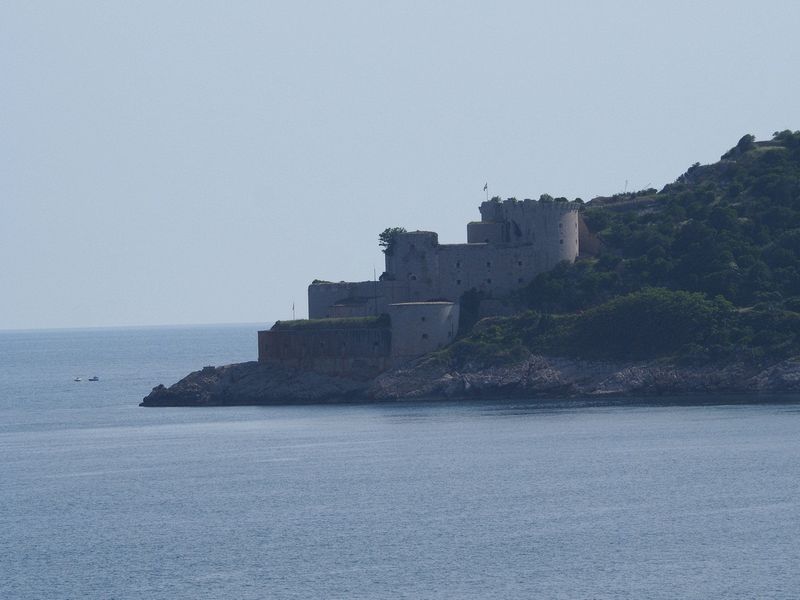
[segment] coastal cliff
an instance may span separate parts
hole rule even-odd
[[[159,384],[143,401],[140,406],[203,406],[304,404],[430,400],[533,398],[587,398],[629,396],[656,396],[741,393],[754,394],[800,393],[800,358],[785,360],[763,369],[736,362],[725,366],[687,367],[655,361],[618,363],[530,355],[521,361],[499,366],[468,366],[457,369],[425,357],[372,379],[361,380],[340,378],[252,362],[205,368],[192,373],[169,388]]]

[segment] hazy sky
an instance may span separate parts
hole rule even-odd
[[[438,231],[442,242],[465,241],[467,221],[477,219],[487,180],[493,195],[537,198],[541,194],[588,198],[646,186],[663,187],[696,162],[714,162],[746,132],[767,139],[775,130],[800,129],[800,3],[794,2],[347,2],[57,1],[6,0],[0,4],[0,328],[18,328],[271,321],[290,317],[293,300],[299,317],[306,314],[306,285],[313,279],[366,280],[384,267],[376,236],[389,225]]]

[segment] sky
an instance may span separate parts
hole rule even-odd
[[[54,1],[6,0],[0,4],[0,329],[248,322],[265,323],[307,314],[306,290],[310,280],[367,280],[384,269],[377,235],[388,226],[437,231],[441,243],[465,242],[467,221],[477,220],[486,182],[491,196],[537,198],[542,194],[584,199],[669,183],[695,162],[712,163],[747,132],[766,140],[777,130],[800,129],[800,44],[797,39],[800,3],[787,1],[553,2],[362,2]]]

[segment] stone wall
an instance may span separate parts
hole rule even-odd
[[[338,316],[367,316],[375,314],[375,298],[382,296],[380,288],[374,281],[364,281],[360,282],[316,282],[308,286],[309,319],[331,318]],[[353,314],[347,315],[335,314],[333,307],[338,304],[354,304],[353,300],[360,300],[366,314]]]
[[[454,340],[458,329],[459,313],[459,304],[450,302],[415,302],[391,304],[388,308],[392,328],[391,357],[395,365],[444,347]]]
[[[479,206],[483,221],[468,224],[468,244],[439,244],[437,233],[422,231],[407,232],[396,235],[390,252],[386,254],[386,273],[380,282],[316,283],[309,286],[309,318],[320,318],[340,316],[367,316],[386,313],[390,304],[439,300],[457,301],[464,292],[474,288],[489,297],[501,296],[526,285],[538,274],[550,270],[563,261],[573,262],[577,258],[580,248],[578,205],[574,203],[550,201],[486,201]]]
[[[442,245],[439,255],[439,265],[440,271],[438,297],[456,300],[466,291],[474,288],[489,294],[505,294],[526,284],[537,274],[543,270],[542,257],[532,245],[524,246],[493,246],[484,244]]]
[[[502,295],[526,285],[539,273],[552,269],[561,261],[574,261],[579,251],[578,205],[559,202],[538,202],[526,200],[522,202],[509,201],[484,203],[481,208],[485,218],[495,217],[505,219],[502,223],[491,222],[471,223],[468,227],[468,236],[471,241],[466,244],[439,244],[436,234],[429,232],[411,232],[398,235],[392,253],[386,260],[386,272],[391,280],[407,282],[410,296],[396,300],[419,301],[438,299],[457,300],[464,291],[474,288],[489,295]]]
[[[504,228],[503,223],[497,222],[487,222],[481,221],[468,223],[467,228],[467,242],[471,244],[476,243],[504,243]]]
[[[276,363],[288,367],[330,375],[361,378],[374,376],[392,366],[446,346],[454,340],[458,328],[459,305],[451,302],[390,303],[385,310],[388,315],[377,319],[367,319],[368,327],[362,320],[334,319],[301,321],[288,324],[277,323],[271,330],[258,332],[258,361],[264,363]]]
[[[439,273],[438,262],[438,234],[431,232],[419,231],[398,234],[395,238],[390,252],[386,254],[386,274],[389,279],[400,282],[404,282],[407,287],[408,297],[399,299],[399,301],[421,301],[433,299],[438,292]]]
[[[289,367],[337,376],[373,377],[391,366],[391,332],[388,326],[377,328],[359,328],[325,329],[305,328],[262,331],[258,331],[258,360],[263,363],[270,362],[278,363]]]
[[[308,287],[309,309],[309,319],[316,319],[350,317],[365,317],[386,314],[388,305],[409,300],[418,301],[430,299],[430,288],[419,282],[408,280],[403,281],[385,280],[387,281],[343,282],[336,283],[322,282],[313,283]]]

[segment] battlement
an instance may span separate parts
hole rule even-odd
[[[469,223],[467,227],[468,243],[479,243],[517,245],[522,245],[539,243],[543,247],[556,244],[563,245],[564,234],[573,230],[577,236],[577,213],[580,206],[578,202],[559,201],[546,199],[534,200],[527,199],[522,201],[511,199],[503,201],[493,199],[480,204],[481,221]]]
[[[479,208],[482,222],[495,222],[500,223],[524,216],[534,218],[546,212],[554,212],[558,213],[578,211],[580,207],[580,203],[563,200],[554,200],[547,197],[538,200],[526,199],[521,201],[514,199],[501,200],[496,198],[482,203]]]
[[[309,318],[368,316],[396,312],[390,305],[408,303],[428,303],[435,300],[457,302],[466,291],[476,290],[488,298],[507,294],[531,282],[538,274],[553,268],[562,261],[572,262],[577,258],[579,250],[578,203],[544,196],[539,200],[490,200],[479,205],[481,220],[467,224],[467,243],[440,244],[437,233],[428,230],[395,233],[385,254],[386,266],[380,281],[330,284],[312,284],[309,288]],[[412,309],[403,308],[403,315]]]

